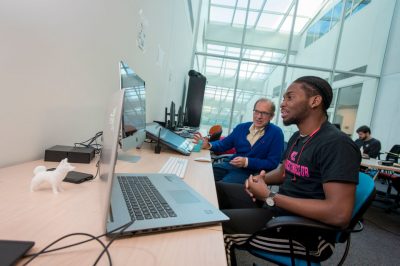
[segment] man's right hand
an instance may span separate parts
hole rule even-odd
[[[202,137],[201,133],[200,132],[196,132],[193,137],[193,143],[197,144],[201,139],[202,143],[202,149],[208,149],[210,148],[209,139],[205,137]]]
[[[203,138],[200,132],[196,132],[195,134],[194,132],[193,139],[193,143],[197,144],[199,141],[203,139]]]
[[[269,195],[270,191],[267,186],[267,185],[264,180],[266,172],[262,170],[259,175],[254,176],[252,175],[249,176],[245,183],[245,190],[252,199],[253,201],[260,200],[265,200],[265,198]]]

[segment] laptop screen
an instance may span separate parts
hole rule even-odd
[[[116,162],[119,132],[121,124],[121,118],[123,102],[125,90],[120,90],[113,94],[105,115],[103,129],[102,141],[103,145],[101,154],[99,167],[101,186],[100,201],[102,209],[102,218],[104,233],[106,230],[106,225],[110,204],[110,198],[112,181]]]
[[[182,137],[175,133],[163,127],[156,123],[148,123],[150,124],[146,124],[146,131],[151,138],[155,140],[161,139],[160,140],[160,142],[181,153],[185,155],[190,155],[191,152],[193,148],[193,145],[190,140],[187,139]]]

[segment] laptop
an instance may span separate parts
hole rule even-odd
[[[179,135],[163,127],[157,123],[147,123],[146,126],[146,132],[148,137],[161,143],[184,155],[190,155],[193,149],[194,145],[190,140]]]
[[[114,173],[117,155],[118,138],[121,120],[121,111],[123,102],[124,90],[120,90],[114,95],[107,113],[103,134],[103,146],[100,161],[100,177],[102,189],[103,218],[105,231],[108,235],[132,235],[199,226],[212,224],[228,220],[228,217],[210,203],[202,196],[185,183],[182,179],[175,175],[154,173],[146,174],[122,173]],[[155,203],[146,202],[148,209],[141,212],[140,204],[147,201],[146,195]],[[134,221],[128,228],[116,230],[130,221]]]

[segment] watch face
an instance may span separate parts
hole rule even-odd
[[[274,206],[275,204],[274,199],[272,197],[268,197],[266,200],[267,205],[270,206]]]

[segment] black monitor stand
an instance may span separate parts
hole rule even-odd
[[[177,124],[182,123],[183,123],[183,119],[181,118],[180,117],[179,111],[177,115],[176,111],[175,104],[173,101],[171,103],[169,113],[167,106],[165,109],[165,127],[171,130],[175,130],[179,125]],[[181,110],[181,107],[178,109]],[[176,118],[178,115],[178,119]]]
[[[184,115],[182,106],[180,106],[178,110],[178,114],[177,125],[178,128],[182,128],[184,125]]]

